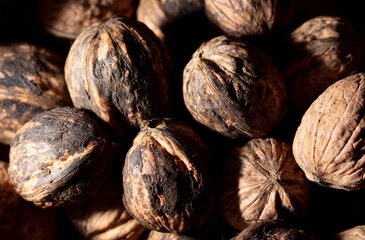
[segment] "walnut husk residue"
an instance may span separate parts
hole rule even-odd
[[[364,113],[365,97],[365,73],[359,73],[340,80],[333,84],[328,88],[316,99],[305,113],[297,130],[295,136],[293,143],[293,151],[296,161],[305,173],[308,179],[324,186],[340,189],[349,190],[363,189],[365,185],[365,117]]]
[[[363,225],[358,225],[360,226],[356,226],[341,232],[336,235],[333,240],[364,240],[365,238],[365,226]]]

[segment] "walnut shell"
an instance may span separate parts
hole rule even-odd
[[[363,60],[363,42],[356,30],[350,23],[339,17],[322,16],[318,16],[307,21],[300,26],[290,34],[287,40],[288,56],[288,62],[283,72],[283,75],[288,85],[288,94],[290,102],[297,111],[304,112],[317,97],[328,87],[335,82],[356,72],[361,68]]]
[[[316,182],[320,185],[339,189],[352,190],[365,188],[365,114],[364,110],[365,102],[365,73],[359,73],[338,81],[325,90],[312,104],[305,113],[297,130],[295,136],[293,143],[293,151],[295,159],[298,164],[303,170],[309,180]]]
[[[271,129],[282,120],[286,112],[286,91],[283,79],[272,61],[263,53],[254,47],[237,39],[225,36],[219,36],[201,45],[184,69],[183,78],[183,95],[186,106],[196,121],[225,136],[233,139],[261,137],[267,135]]]
[[[95,23],[105,21],[116,16],[131,17],[135,14],[136,6],[135,0],[120,0],[122,1],[114,0],[65,0],[61,1],[55,0],[37,0],[37,11],[39,24],[49,33],[57,37],[65,38],[73,40],[84,30]]]
[[[283,25],[286,24],[291,17],[294,9],[294,1],[290,0],[232,0],[228,1],[224,0],[205,0],[205,10],[208,17],[211,21],[214,24],[225,34],[240,38],[246,36],[266,36]]]
[[[37,205],[44,207],[57,206],[63,206],[76,203],[86,199],[96,192],[100,187],[110,172],[112,159],[111,154],[111,146],[107,137],[97,124],[85,111],[67,107],[47,111],[40,114],[35,117],[18,130],[10,146],[10,159],[9,174],[16,190],[25,200],[31,201]]]
[[[170,119],[163,119],[144,122],[139,133],[134,140],[132,146],[126,156],[123,172],[123,186],[124,190],[123,201],[127,211],[149,229],[158,231],[179,232],[184,232],[202,225],[210,216],[213,210],[213,188],[211,172],[209,170],[209,152],[206,145],[193,129],[183,123]]]
[[[263,221],[265,222],[260,222],[252,225],[243,230],[238,236],[231,240],[315,240],[314,236],[308,232],[301,230],[297,228],[291,224],[283,221]]]
[[[365,238],[365,226],[363,225],[359,225],[341,232],[337,234],[334,238],[334,240],[364,240]]]
[[[24,124],[37,114],[50,109],[72,104],[71,102],[64,78],[63,69],[63,60],[54,53],[47,49],[36,45],[25,43],[14,43],[0,46],[0,137],[0,142],[4,144],[10,144],[11,140],[15,135],[16,131]]]
[[[155,35],[142,23],[127,18],[114,18],[102,24],[95,24],[80,34],[72,45],[66,61],[65,76],[68,88],[75,107],[90,110],[112,127],[117,134],[123,135],[123,128],[131,126],[136,127],[144,120],[163,115],[167,112],[168,105],[169,79],[170,66],[168,61],[169,55],[165,47]]]
[[[155,231],[151,231],[148,236],[146,240],[204,240],[204,238],[188,236],[186,235],[175,233],[167,233]]]
[[[275,138],[258,139],[249,140],[246,145],[234,148],[230,154],[223,167],[223,188],[219,198],[221,215],[229,225],[238,230],[241,231],[249,225],[264,220],[289,219],[299,218],[303,216],[306,209],[310,187],[309,181],[305,177],[303,171],[299,168],[294,159],[291,148],[291,143],[285,142]]]
[[[79,204],[67,208],[67,213],[68,217],[79,233],[84,239],[101,240],[103,239],[108,240],[126,239],[131,240],[138,240],[145,230],[145,229],[138,221],[131,217],[125,209],[122,200],[123,193],[122,190],[122,184],[109,179],[94,196]]]

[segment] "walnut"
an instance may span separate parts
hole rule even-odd
[[[10,144],[11,140],[19,128],[37,114],[50,109],[72,104],[71,102],[64,78],[63,69],[63,60],[54,53],[47,49],[36,45],[25,43],[14,43],[0,46],[0,120],[0,142],[4,144]]]
[[[195,237],[177,233],[167,233],[155,231],[151,231],[149,234],[147,239],[145,240],[200,240],[209,239],[207,238],[203,238]]]
[[[66,0],[62,1],[54,0],[37,0],[37,12],[39,25],[43,27],[47,32],[57,37],[70,39],[74,39],[84,30],[92,25],[92,24],[108,20],[108,19],[116,16],[131,17],[135,14],[136,4],[135,0],[124,0],[120,1],[116,0]]]
[[[209,168],[209,151],[206,145],[194,130],[183,123],[170,119],[144,121],[140,131],[134,140],[132,146],[127,153],[123,170],[123,186],[124,190],[123,201],[128,212],[150,230],[173,232],[185,232],[200,226],[211,216],[213,209],[213,188],[211,172]]]
[[[234,38],[223,36],[219,36],[201,45],[184,69],[183,78],[183,95],[186,106],[196,121],[225,136],[233,139],[261,137],[267,135],[271,129],[282,120],[286,112],[286,91],[283,79],[272,61],[263,53],[253,46]]]
[[[317,97],[328,87],[335,82],[356,72],[362,67],[363,57],[363,42],[356,30],[350,23],[339,17],[319,16],[308,20],[291,33],[286,41],[288,50],[288,58],[286,66],[283,72],[284,77],[288,85],[288,94],[290,102],[296,111],[304,112]]]
[[[334,240],[364,240],[365,238],[365,226],[363,225],[359,225],[346,230],[339,233],[334,237]]]
[[[85,239],[99,240],[103,239],[107,240],[120,239],[137,240],[144,233],[145,229],[138,221],[131,217],[125,209],[122,200],[123,193],[122,190],[122,184],[112,180],[108,180],[94,196],[83,202],[76,205],[71,206],[67,208],[67,215],[81,236]]]
[[[365,167],[364,163],[365,157],[365,117],[364,113],[365,97],[365,73],[359,73],[340,80],[333,84],[328,88],[316,99],[305,113],[297,130],[293,143],[293,152],[297,163],[303,170],[309,180],[316,182],[321,185],[338,189],[353,190],[360,189],[365,187]]]
[[[16,191],[26,200],[31,201],[35,204],[42,207],[59,206],[63,206],[76,203],[86,199],[96,192],[105,180],[110,172],[112,159],[111,154],[111,146],[107,137],[103,131],[91,117],[84,111],[69,107],[65,107],[47,111],[38,115],[21,127],[12,141],[10,148],[10,159],[9,172],[11,179]]]
[[[123,135],[123,129],[130,126],[137,127],[144,120],[163,115],[167,112],[169,95],[169,55],[165,47],[155,35],[143,24],[133,20],[124,18],[114,18],[102,24],[95,24],[80,34],[72,46],[66,61],[65,76],[68,88],[75,107],[90,110],[112,127],[116,134]]]
[[[221,215],[229,225],[238,230],[241,231],[249,225],[264,220],[289,219],[298,219],[304,215],[308,199],[310,187],[309,182],[305,177],[303,171],[299,168],[294,159],[291,149],[291,143],[285,142],[275,138],[268,138],[264,139],[259,138],[250,140],[245,146],[237,147],[232,150],[229,157],[224,163],[222,177],[223,185],[221,193],[219,198]]]
[[[246,36],[266,36],[288,22],[292,15],[294,8],[294,1],[290,0],[232,0],[228,1],[224,0],[205,0],[205,10],[208,17],[221,31],[228,35],[240,38]]]

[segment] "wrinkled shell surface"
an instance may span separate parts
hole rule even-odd
[[[113,17],[118,16],[131,17],[135,12],[136,4],[134,0],[65,0],[61,1],[55,0],[37,0],[37,8],[40,24],[46,31],[55,36],[70,39],[75,39],[81,32],[95,23],[105,21]]]
[[[71,206],[67,208],[67,215],[79,233],[84,239],[101,240],[117,240],[121,239],[136,240],[142,235],[145,229],[138,221],[131,217],[125,209],[122,200],[123,193],[122,192],[122,184],[110,180],[103,185],[103,186],[93,197],[77,205]]]
[[[240,38],[246,36],[264,36],[269,34],[269,33],[285,24],[289,19],[293,13],[294,1],[290,0],[232,0],[228,1],[224,0],[205,0],[205,10],[208,17],[220,30],[226,34]]]
[[[283,79],[272,61],[263,53],[254,47],[236,39],[223,36],[219,36],[205,43],[196,51],[184,70],[183,77],[183,93],[185,104],[195,120],[213,130],[232,139],[261,137],[267,135],[273,126],[279,123],[286,114],[286,91]]]
[[[176,121],[166,119],[146,122],[137,136],[127,154],[123,171],[123,182],[124,192],[123,201],[127,211],[149,229],[158,231],[179,232],[185,232],[190,229],[200,227],[210,216],[213,209],[213,189],[211,172],[209,172],[209,151],[198,135],[189,126]]]
[[[95,193],[109,174],[111,165],[111,155],[110,144],[107,138],[94,120],[83,111],[68,107],[64,107],[44,112],[38,115],[19,129],[11,144],[9,172],[12,181],[17,192],[25,199],[43,207],[56,206],[61,206],[79,202],[85,199]]]
[[[365,104],[365,73],[360,73],[348,77],[337,82],[332,85],[314,101],[310,107],[305,113],[295,135],[293,143],[293,151],[296,161],[305,173],[308,179],[324,186],[340,189],[351,190],[361,189],[365,187],[365,116],[364,108]]]
[[[193,237],[181,234],[175,233],[167,233],[155,231],[151,231],[148,236],[147,240],[202,240],[206,238]]]
[[[363,43],[360,37],[352,25],[339,17],[321,16],[310,19],[291,33],[287,40],[288,52],[288,63],[283,72],[283,74],[288,85],[288,95],[292,105],[298,110],[304,112],[317,97],[328,87],[335,82],[352,74],[358,71],[362,65],[363,61]]]
[[[0,46],[0,138],[0,142],[4,144],[10,144],[11,140],[19,128],[37,114],[49,109],[67,105],[71,103],[64,78],[63,69],[63,60],[54,53],[42,47],[25,43],[14,43]]]
[[[142,23],[124,18],[114,18],[104,23],[94,25],[80,34],[72,46],[66,61],[65,75],[68,88],[75,107],[90,110],[107,123],[115,130],[117,134],[122,135],[123,127],[137,126],[144,120],[165,114],[168,107],[169,75],[170,67],[169,56],[166,49],[155,35]]]
[[[360,225],[341,232],[335,236],[334,240],[364,240],[365,238],[365,227],[364,225]]]
[[[240,231],[241,231],[249,225],[263,220],[292,219],[294,216],[300,218],[305,211],[308,199],[310,186],[302,171],[295,162],[291,149],[291,144],[274,138],[267,138],[265,139],[256,139],[250,140],[247,144],[242,147],[238,147],[233,150],[223,167],[223,189],[219,197],[221,214],[228,224]]]

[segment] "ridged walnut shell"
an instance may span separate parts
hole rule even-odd
[[[95,24],[81,33],[72,45],[66,61],[65,76],[68,88],[75,107],[90,110],[112,127],[117,134],[122,135],[125,127],[136,127],[144,120],[164,115],[168,108],[169,76],[170,68],[169,55],[166,49],[159,39],[142,23],[127,18],[113,18],[104,23]]]
[[[136,0],[65,0],[61,1],[55,0],[37,0],[37,12],[39,25],[43,27],[47,32],[57,37],[71,39],[75,39],[81,32],[95,23],[105,21],[116,16],[131,17],[135,14],[136,6]]]
[[[291,224],[283,221],[266,221],[257,223],[250,226],[243,230],[239,235],[231,240],[315,240],[316,238],[310,233],[303,230],[297,228]]]
[[[206,145],[194,130],[181,122],[169,119],[144,122],[139,133],[134,140],[132,146],[126,156],[123,172],[123,186],[124,190],[123,201],[128,212],[145,226],[152,230],[168,232],[184,232],[202,225],[210,216],[213,210],[213,185],[209,160],[209,151]]]
[[[210,239],[208,238],[203,238],[190,236],[176,233],[167,233],[155,231],[151,231],[148,236],[146,240],[199,240]]]
[[[281,121],[286,112],[286,91],[283,79],[273,62],[263,53],[253,46],[234,38],[223,36],[219,36],[201,45],[186,66],[183,75],[183,95],[185,104],[195,120],[212,130],[232,139],[236,139],[260,137],[267,135],[273,127]]]
[[[267,36],[273,31],[281,27],[287,23],[293,14],[294,6],[294,0],[232,0],[228,1],[224,0],[205,0],[205,10],[208,17],[214,25],[215,25],[225,34],[240,38],[247,36]]]
[[[290,34],[286,41],[287,45],[288,56],[287,65],[283,71],[283,75],[288,85],[288,94],[290,103],[298,112],[304,112],[317,97],[328,87],[335,82],[357,72],[362,66],[364,60],[363,49],[363,42],[356,30],[350,23],[339,17],[323,16],[318,16],[307,21],[300,26]]]
[[[123,193],[122,184],[112,180],[108,180],[94,196],[79,204],[67,208],[67,215],[70,220],[78,232],[84,239],[97,240],[117,240],[121,239],[138,240],[146,229],[135,219],[131,217],[125,209],[122,200]]]
[[[111,168],[111,146],[107,137],[103,131],[92,118],[85,111],[67,107],[47,111],[40,114],[35,117],[18,130],[10,146],[10,159],[9,172],[11,179],[16,191],[26,200],[43,207],[58,206],[63,206],[76,203],[84,200],[89,197],[97,191],[105,180],[110,172]]]
[[[297,163],[303,170],[309,180],[316,182],[321,185],[333,188],[349,190],[361,189],[365,188],[365,116],[364,108],[365,104],[365,73],[359,73],[338,81],[325,90],[311,105],[305,113],[297,130],[295,136],[293,143],[293,152]]]
[[[309,197],[310,185],[303,172],[296,163],[292,154],[291,143],[285,142],[275,138],[270,138],[262,139],[258,138],[249,141],[246,145],[234,148],[229,157],[224,164],[222,176],[223,185],[221,193],[219,198],[221,215],[229,225],[238,230],[241,231],[251,224],[266,220],[289,219],[298,219],[304,215]]]
[[[47,49],[36,45],[25,43],[13,43],[0,46],[0,138],[0,142],[4,144],[10,144],[11,140],[19,128],[37,114],[50,109],[72,104],[71,102],[64,78],[63,61],[58,55]]]
[[[335,236],[333,240],[364,240],[365,238],[365,226],[363,225],[359,225],[339,233]]]

